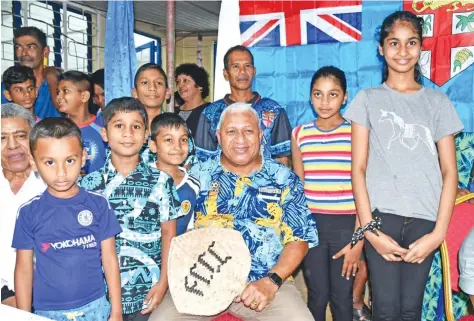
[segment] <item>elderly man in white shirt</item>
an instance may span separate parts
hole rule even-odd
[[[46,186],[33,170],[33,162],[30,155],[29,142],[29,135],[35,121],[31,113],[19,105],[11,103],[1,105],[1,164],[2,170],[0,175],[0,257],[1,303],[12,306],[16,305],[14,293],[14,272],[16,257],[15,249],[11,248],[14,229],[18,210],[21,205],[45,190]]]

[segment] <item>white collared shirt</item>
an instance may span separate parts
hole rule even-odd
[[[12,247],[12,242],[17,215],[18,210],[21,205],[40,193],[44,192],[46,186],[41,178],[37,178],[32,170],[30,175],[26,180],[20,190],[15,195],[11,190],[9,182],[4,176],[2,170],[0,170],[0,255],[1,259],[0,268],[0,273],[1,287],[7,285],[10,289],[14,289],[14,273],[16,258],[16,251]]]

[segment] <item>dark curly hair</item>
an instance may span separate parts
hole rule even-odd
[[[197,86],[202,88],[201,96],[204,100],[209,94],[209,75],[205,69],[193,63],[184,63],[177,67],[175,73],[177,78],[178,76],[183,74],[189,76],[193,79]]]
[[[6,69],[2,76],[2,81],[5,85],[5,89],[9,91],[12,85],[25,82],[29,79],[34,86],[36,86],[36,79],[33,71],[30,67],[18,65],[16,65]]]

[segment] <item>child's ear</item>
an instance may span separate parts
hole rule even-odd
[[[136,88],[133,88],[132,91],[132,97],[136,99],[138,99],[137,91]]]
[[[378,48],[380,56],[384,56],[383,49],[383,48],[379,43]]]
[[[29,157],[29,161],[31,168],[33,172],[38,172],[38,171],[34,157],[33,157],[31,152],[30,151]]]
[[[165,94],[165,100],[168,100],[171,96],[171,92],[170,88],[167,88]]]
[[[87,149],[85,148],[83,148],[82,159],[82,161],[81,168],[85,166],[87,158]]]
[[[108,140],[107,131],[105,127],[102,127],[100,131],[101,136],[104,142],[108,142]]]
[[[345,95],[344,93],[344,98],[342,103],[343,105],[347,102],[348,96],[348,92],[346,91]]]
[[[12,101],[12,98],[9,91],[8,90],[4,90],[3,93],[6,99],[10,102]]]
[[[151,138],[148,142],[148,145],[151,151],[156,154],[157,152],[157,147],[155,141],[152,139]]]
[[[145,135],[144,142],[142,143],[146,143],[148,138],[150,134],[150,133],[149,129],[146,129],[145,131]],[[151,138],[150,140],[152,140]]]
[[[86,90],[81,93],[81,101],[84,103],[88,102],[91,96],[90,92],[87,90]]]

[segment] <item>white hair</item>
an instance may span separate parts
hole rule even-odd
[[[22,118],[26,121],[30,128],[32,128],[35,124],[35,120],[31,112],[30,112],[25,108],[17,104],[13,103],[7,103],[1,105],[1,117],[2,119],[7,118]]]
[[[239,111],[237,112],[244,112],[248,111],[252,113],[260,127],[260,120],[258,115],[255,109],[253,108],[251,104],[247,103],[239,102],[237,102],[232,104],[225,108],[220,117],[216,130],[220,130],[222,124],[224,119],[228,113]]]

